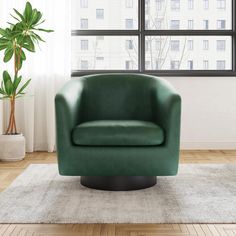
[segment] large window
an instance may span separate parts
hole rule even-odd
[[[97,0],[72,0],[72,75],[76,76],[84,74],[104,72],[112,71],[117,72],[134,72],[149,73],[165,75],[234,75],[236,71],[236,33],[234,19],[236,3],[232,0],[201,0],[197,1],[191,0],[105,0],[101,1]]]

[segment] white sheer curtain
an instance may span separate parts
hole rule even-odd
[[[16,116],[18,130],[24,134],[26,138],[26,150],[29,152],[41,150],[53,151],[55,148],[55,126],[54,103],[54,97],[59,88],[70,78],[71,60],[70,49],[71,39],[70,35],[71,25],[71,1],[65,0],[30,0],[33,7],[38,9],[43,13],[43,17],[46,21],[42,28],[54,29],[54,33],[41,33],[46,42],[41,44],[36,53],[27,53],[27,59],[22,69],[21,74],[26,78],[32,78],[32,82],[29,86],[27,96],[17,101]],[[23,0],[0,0],[0,27],[4,27],[6,22],[10,20],[9,14],[13,12],[12,8],[16,8],[22,11],[27,1]],[[3,125],[3,129],[6,128],[6,124],[9,111],[8,104],[4,101],[2,113]],[[0,65],[0,74],[5,68],[12,71],[12,67],[3,63],[1,58]]]

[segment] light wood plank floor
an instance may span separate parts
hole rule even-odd
[[[16,235],[21,236],[40,236],[73,236],[77,235],[82,236],[152,236],[156,235],[171,236],[203,235],[206,236],[210,235],[213,236],[236,236],[236,224],[59,224],[0,224],[0,236]],[[56,163],[56,153],[34,152],[36,153],[28,154],[23,161],[11,163],[0,162],[0,191],[2,191],[9,186],[12,181],[30,164],[52,163]],[[225,151],[181,151],[181,163],[236,163],[236,151]]]

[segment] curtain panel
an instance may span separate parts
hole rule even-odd
[[[45,33],[41,34],[46,43],[42,43],[36,50],[36,54],[27,52],[26,56],[27,58],[20,73],[26,79],[31,78],[32,80],[25,97],[18,99],[16,106],[16,121],[19,132],[23,133],[26,139],[26,148],[27,152],[40,151],[47,151],[51,152],[55,150],[55,123],[54,100],[55,94],[66,81],[70,79],[71,67],[71,1],[62,0],[58,1],[54,0],[31,0],[30,2],[34,8],[36,8],[43,13],[43,17],[46,21],[42,28],[54,29],[54,32],[49,34]],[[13,7],[22,12],[27,1],[23,0],[0,0],[0,27],[5,27],[7,22],[12,20],[9,13],[13,14]],[[9,105],[7,101],[3,101],[0,105],[0,132],[2,133],[6,128],[9,115]],[[13,73],[13,64],[6,64],[2,61],[3,55],[1,51],[0,72],[2,78],[2,72],[7,69]]]

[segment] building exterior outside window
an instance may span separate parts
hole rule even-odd
[[[80,7],[83,8],[88,8],[88,0],[80,0]]]
[[[133,29],[133,19],[126,19],[125,23],[126,21],[126,29]]]
[[[192,30],[194,27],[194,21],[192,20],[188,20],[188,29]]]
[[[104,9],[96,9],[96,19],[104,19]]]
[[[171,0],[171,10],[180,10],[180,0]]]
[[[126,8],[133,8],[133,0],[126,0]]]
[[[139,16],[144,13],[139,12],[139,0],[92,0],[73,0],[72,10],[74,15],[72,19],[72,71],[79,73],[84,70],[89,70],[90,74],[97,70],[133,70],[146,73],[144,68],[154,71],[157,70],[170,73],[174,73],[170,70],[183,70],[183,74],[187,70],[226,70],[233,71],[232,65],[236,57],[233,49],[236,44],[236,38],[232,25],[232,0],[144,0],[145,4],[145,21],[141,29]]]
[[[209,10],[209,0],[203,0],[203,8],[207,10],[208,8]]]
[[[188,40],[187,44],[188,46],[188,50],[191,51],[192,51],[194,46],[193,47],[194,41],[192,40]]]
[[[170,27],[170,29],[174,30],[178,30],[180,27],[180,21],[178,20],[171,20]]]
[[[224,30],[226,27],[226,21],[224,20],[217,20],[217,29],[222,30]]]
[[[207,40],[203,40],[203,50],[209,50],[209,41]]]
[[[178,40],[171,40],[170,45],[171,51],[179,51],[180,49],[180,41]]]
[[[217,70],[225,70],[225,60],[217,60]]]
[[[194,0],[188,0],[188,9],[190,10],[194,9]]]
[[[217,0],[217,9],[226,9],[226,0]]]
[[[80,25],[81,29],[88,29],[88,19],[81,19],[81,27]]]
[[[89,40],[81,40],[81,50],[88,50],[88,43],[89,45],[88,41]]]
[[[217,51],[225,51],[226,49],[226,41],[224,40],[217,40]]]

